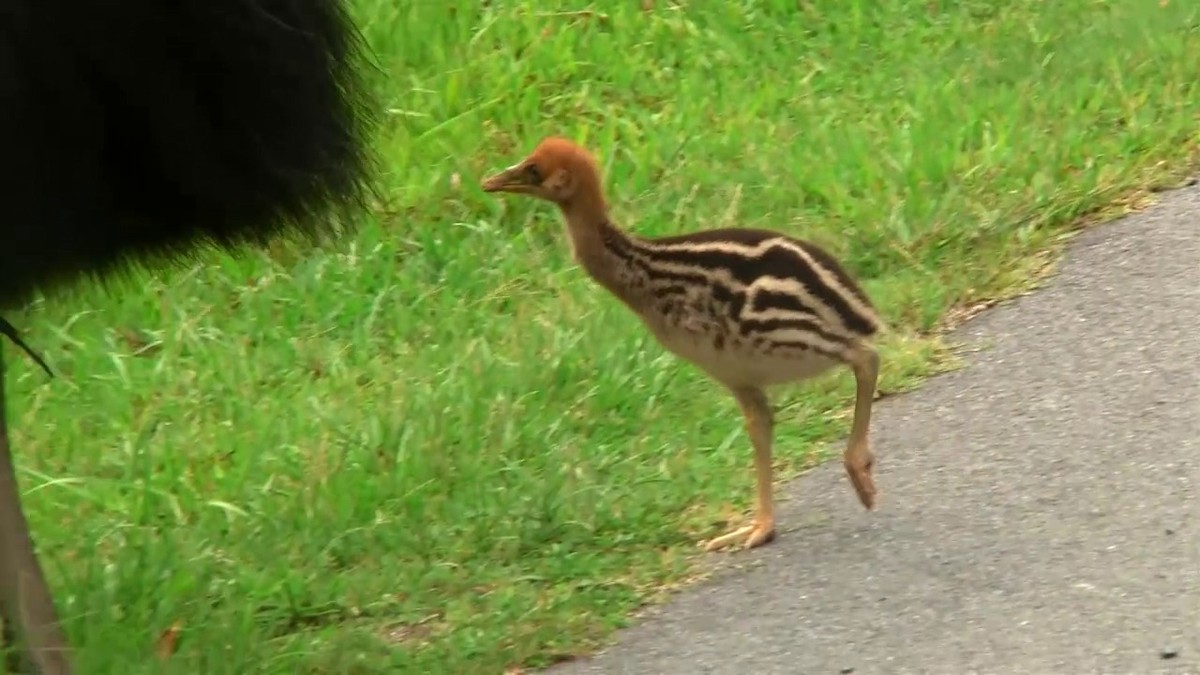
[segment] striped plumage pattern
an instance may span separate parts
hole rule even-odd
[[[565,139],[545,139],[527,158],[483,181],[484,191],[524,194],[554,203],[562,213],[574,257],[591,277],[631,308],[664,347],[700,368],[727,388],[739,404],[755,454],[757,506],[753,522],[707,543],[710,551],[740,540],[749,548],[769,542],[775,535],[771,456],[774,418],[764,388],[810,378],[838,365],[847,365],[855,374],[857,385],[854,420],[842,463],[863,506],[873,509],[876,492],[872,472],[874,457],[868,444],[868,429],[878,372],[878,358],[868,340],[885,329],[882,320],[865,293],[833,257],[814,244],[767,230],[739,228],[714,229],[675,236],[647,238],[624,232],[611,221],[595,162],[586,151]]]
[[[766,230],[727,228],[677,236],[650,239],[628,236],[608,222],[603,242],[631,297],[639,297],[637,312],[664,318],[670,326],[701,326],[715,350],[750,350],[783,355],[811,352],[841,361],[862,340],[880,331],[882,323],[869,299],[835,259],[816,245]]]

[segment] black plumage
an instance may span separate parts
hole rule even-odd
[[[371,154],[367,149],[374,108],[362,76],[366,52],[341,0],[4,0],[0,12],[0,311],[17,308],[38,292],[46,293],[89,278],[99,280],[134,262],[156,266],[185,257],[206,242],[222,248],[263,242],[284,232],[318,238],[353,222],[370,194]],[[0,361],[0,605],[6,637],[16,623],[31,667],[44,674],[70,673],[69,651],[29,536],[18,495],[3,415],[3,365]]]
[[[262,241],[286,229],[310,235],[328,232],[334,216],[362,205],[369,158],[363,149],[370,109],[362,82],[360,39],[341,0],[78,0],[68,3],[39,0],[6,0],[0,8],[0,167],[0,308],[8,308],[83,273],[103,274],[132,259],[165,261],[192,252],[203,239],[224,247]]]

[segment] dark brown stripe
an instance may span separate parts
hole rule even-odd
[[[771,331],[793,329],[809,333],[830,343],[843,345],[847,344],[847,340],[843,337],[830,333],[821,327],[819,323],[811,320],[796,318],[777,318],[775,319],[747,319],[742,321],[738,327],[742,335],[747,336],[755,334],[765,335]],[[768,342],[774,344],[776,340],[770,337],[765,337]]]
[[[682,296],[686,297],[690,287],[678,284],[670,284],[665,286],[651,286],[651,291],[654,297],[658,299],[665,299],[678,297]]]
[[[710,280],[702,274],[690,273],[678,273],[657,268],[642,258],[651,258],[653,253],[626,236],[610,224],[602,226],[602,240],[605,246],[606,250],[626,264],[637,269],[642,272],[652,281],[659,281],[678,282],[672,286],[683,284],[693,286],[706,286]]]
[[[837,260],[823,249],[809,242],[798,240],[792,240],[820,265],[825,268],[865,306],[874,310],[874,306],[865,293]]]
[[[735,291],[722,284],[716,283],[711,286],[710,292],[714,300],[723,303],[726,307],[726,311],[728,316],[736,321],[740,321],[744,310],[747,297],[745,292]]]
[[[755,313],[763,313],[775,309],[814,316],[818,316],[815,310],[803,303],[801,299],[789,293],[762,289],[757,289],[754,294],[754,298],[751,305],[751,311]]]
[[[844,359],[840,354],[806,343],[795,341],[783,341],[777,342],[771,341],[768,346],[775,348],[791,348],[803,351],[810,351],[836,361],[840,361]]]

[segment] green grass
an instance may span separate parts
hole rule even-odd
[[[600,155],[619,222],[642,233],[661,234],[733,224],[780,229],[825,244],[859,275],[895,330],[884,346],[883,389],[904,389],[947,363],[935,331],[953,311],[1028,288],[1081,216],[1113,212],[1192,165],[1200,100],[1200,6],[1180,1],[1117,0],[706,2],[679,9],[668,2],[612,2],[605,11],[574,3],[355,0],[355,10],[379,59],[373,80],[388,111],[378,145],[386,161],[385,205],[355,238],[325,251],[209,255],[190,267],[40,303],[16,319],[61,375],[52,382],[10,350],[14,438],[27,509],[85,674],[157,672],[152,643],[173,621],[183,622],[182,642],[166,673],[497,673],[512,665],[539,666],[607,640],[636,606],[697,571],[696,539],[716,534],[752,502],[751,456],[733,401],[691,368],[666,355],[620,305],[591,284],[571,262],[554,212],[531,201],[488,197],[475,187],[482,174],[513,162],[549,132],[578,138]],[[779,393],[778,462],[786,476],[827,455],[847,429],[852,378],[839,374]],[[883,508],[887,508],[888,453],[920,449],[879,447]],[[845,512],[860,509],[846,486]]]

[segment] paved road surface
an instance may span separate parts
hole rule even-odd
[[[976,348],[965,369],[933,379],[916,393],[880,402],[873,426],[881,504],[873,515],[860,510],[838,463],[832,462],[788,485],[781,509],[782,536],[771,546],[726,560],[740,563],[679,597],[620,635],[619,644],[591,660],[562,664],[553,673],[737,674],[1022,673],[1200,674],[1200,251],[1200,187],[1171,192],[1149,211],[1087,232],[1076,240],[1059,273],[1043,290],[979,316],[960,331],[960,339]]]

